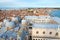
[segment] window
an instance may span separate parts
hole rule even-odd
[[[43,31],[43,34],[45,34],[45,31]]]
[[[52,34],[52,32],[48,33],[51,34]]]
[[[39,38],[38,40],[40,40]]]
[[[58,36],[58,32],[54,35]]]
[[[45,40],[44,38],[43,40]]]
[[[29,29],[32,29],[32,27],[29,27]]]
[[[36,31],[36,35],[37,34],[40,32]]]
[[[33,40],[35,40],[34,38]]]
[[[42,40],[42,39],[41,38],[41,40]]]
[[[37,39],[36,38],[36,40],[37,40]]]

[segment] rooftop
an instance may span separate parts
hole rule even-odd
[[[33,24],[32,27],[35,28],[52,28],[57,29],[59,25],[55,24]]]

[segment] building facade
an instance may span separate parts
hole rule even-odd
[[[47,16],[26,16],[25,19],[27,21],[29,30],[29,40],[60,40],[60,24],[57,19],[57,17],[50,17],[49,15]],[[60,18],[58,18],[59,19],[60,21]],[[33,25],[30,25],[31,24]]]

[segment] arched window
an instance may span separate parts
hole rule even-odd
[[[37,39],[36,38],[36,40],[37,40]]]
[[[42,38],[41,40],[43,40]]]
[[[36,35],[37,34],[40,32],[36,31]]]
[[[58,36],[58,32],[54,35]]]
[[[44,38],[43,40],[45,40]],[[47,40],[47,39],[46,38],[46,40]]]
[[[38,40],[40,40],[39,38]]]
[[[45,31],[43,31],[43,34],[45,34]]]
[[[35,40],[34,38],[33,40]]]
[[[49,32],[50,36],[52,33],[53,32]]]

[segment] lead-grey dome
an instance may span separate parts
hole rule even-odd
[[[12,21],[8,22],[6,22],[5,26],[8,27],[15,27],[15,23]]]
[[[21,18],[18,16],[14,17],[13,16],[12,21],[18,22],[21,22]]]

